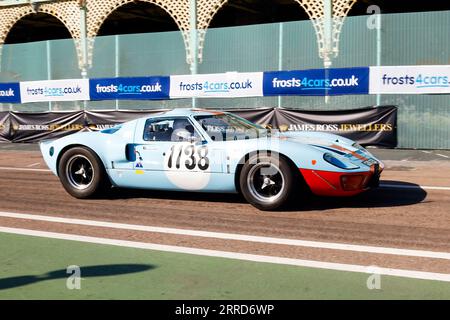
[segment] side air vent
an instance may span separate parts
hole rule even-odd
[[[135,145],[133,144],[127,144],[125,149],[126,157],[127,161],[134,162],[136,161]]]

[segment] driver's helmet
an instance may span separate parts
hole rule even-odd
[[[184,141],[188,140],[192,137],[194,133],[194,129],[190,122],[186,119],[176,119],[173,124],[173,128],[172,141]]]

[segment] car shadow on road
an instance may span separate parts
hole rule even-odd
[[[112,265],[80,266],[80,274],[81,278],[116,276],[147,271],[156,268],[155,266],[143,264],[110,264]],[[59,279],[68,279],[74,272],[67,272],[66,268],[60,270],[56,270],[42,275],[28,275],[5,278],[0,279],[0,291],[20,287],[44,281]]]
[[[379,188],[372,189],[355,196],[349,197],[323,197],[311,196],[305,204],[299,205],[293,204],[288,210],[310,211],[343,208],[381,208],[403,206],[411,205],[423,202],[426,198],[427,192],[418,185],[411,183],[396,181],[390,181],[384,180],[381,183]]]
[[[422,202],[427,197],[427,192],[418,185],[410,183],[397,181],[388,181],[384,180],[379,188],[369,190],[358,195],[350,197],[321,197],[312,195],[309,191],[304,197],[297,197],[292,204],[281,211],[308,211],[343,208],[367,208],[405,206]],[[119,199],[148,198],[153,199],[192,201],[199,201],[215,203],[226,203],[247,204],[246,200],[240,194],[217,194],[207,193],[145,190],[125,189],[114,189],[105,197],[110,200]]]
[[[152,199],[173,200],[196,201],[217,202],[240,203],[247,203],[245,199],[240,194],[226,193],[211,193],[199,192],[177,191],[146,190],[140,189],[128,189],[114,188],[103,197],[108,200],[121,199],[146,198]]]

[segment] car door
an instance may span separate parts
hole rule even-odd
[[[171,117],[169,118],[151,118],[146,120],[141,133],[137,132],[135,139],[135,156],[134,169],[137,175],[141,175],[142,177],[140,186],[148,188],[182,190],[206,190],[211,177],[211,168],[214,168],[214,162],[211,162],[208,145],[204,139],[188,117]]]

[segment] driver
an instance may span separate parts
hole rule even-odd
[[[193,127],[187,119],[176,119],[173,124],[173,128],[172,141],[188,141],[193,137],[194,133],[194,129]]]

